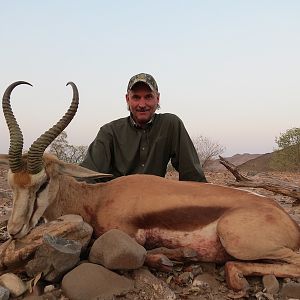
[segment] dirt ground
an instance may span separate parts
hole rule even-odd
[[[170,288],[174,291],[178,299],[211,299],[215,300],[228,299],[240,299],[241,295],[228,290],[225,282],[224,271],[224,266],[211,263],[200,263],[202,264],[184,265],[178,264],[172,273],[165,273],[152,271],[155,276],[167,283]],[[7,217],[11,209],[12,203],[11,197],[12,195],[6,180],[7,169],[0,168],[0,242],[7,240],[6,225]],[[247,190],[252,190],[260,194],[274,198],[296,221],[300,226],[300,204],[295,204],[295,200],[289,197],[276,194],[272,192],[261,189],[251,189],[247,188]],[[288,299],[288,298],[276,295],[274,296],[265,293],[261,278],[259,277],[247,278],[250,284],[249,299]],[[260,178],[274,178],[291,182],[300,186],[300,174],[276,172],[270,173],[261,173],[254,175]],[[222,172],[206,172],[207,181],[218,184],[226,184],[235,180],[234,178],[228,171]],[[153,299],[153,291],[145,286],[144,288],[117,299]],[[56,296],[52,296],[44,299],[66,299],[57,286]],[[167,175],[171,179],[177,180],[177,175],[175,173]],[[291,279],[278,279],[280,284],[291,281]],[[255,174],[247,173],[246,176],[250,177]],[[297,283],[300,279],[295,279]]]

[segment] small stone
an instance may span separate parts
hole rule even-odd
[[[291,278],[283,278],[283,283],[288,283],[292,282]]]
[[[191,265],[189,266],[184,268],[185,273],[186,272],[190,272],[192,273],[194,277],[202,273],[203,273],[202,267],[198,265]]]
[[[16,275],[12,273],[7,273],[0,276],[0,284],[4,287],[8,289],[13,297],[17,297],[23,294],[27,289],[27,288],[24,282]]]
[[[175,282],[180,285],[183,286],[185,286],[191,283],[194,277],[192,273],[193,272],[184,272],[182,273],[178,276],[174,278]]]
[[[268,275],[264,275],[262,279],[262,280],[264,287],[265,288],[267,293],[273,294],[277,294],[279,290],[279,283],[276,277],[272,274]]]
[[[292,282],[288,282],[290,283],[283,284],[281,291],[282,296],[290,298],[300,298],[300,283]]]
[[[204,290],[209,290],[210,288],[209,284],[208,283],[201,280],[197,278],[194,279],[196,280],[194,280],[192,285],[194,286],[192,287],[198,287]]]
[[[10,292],[7,288],[0,286],[0,300],[8,300],[10,295]]]
[[[204,291],[210,291],[218,289],[219,285],[219,283],[216,279],[214,275],[208,273],[204,273],[202,274],[198,274],[200,275],[196,276],[193,282],[193,287],[198,287]]]
[[[46,287],[45,285],[44,292],[44,293],[48,293],[53,291],[55,288],[55,286],[53,285],[47,285]]]
[[[261,291],[260,291],[256,293],[255,296],[257,300],[274,300],[274,299],[273,295],[269,293],[265,293]]]

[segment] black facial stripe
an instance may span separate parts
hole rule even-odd
[[[49,180],[46,181],[41,185],[39,189],[36,193],[36,198],[38,198],[40,193],[46,188],[49,182]]]

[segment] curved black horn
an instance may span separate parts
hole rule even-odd
[[[76,86],[72,81],[66,84],[71,85],[73,92],[73,96],[71,104],[68,110],[64,116],[51,128],[39,137],[31,146],[28,153],[28,163],[27,167],[30,174],[36,174],[41,171],[43,166],[42,157],[45,150],[51,143],[67,126],[71,121],[76,113],[78,107],[79,99],[79,95],[78,90]]]
[[[15,173],[22,169],[22,158],[23,140],[23,136],[20,128],[16,120],[11,107],[10,102],[10,96],[12,92],[15,87],[22,84],[26,84],[32,86],[30,83],[23,81],[18,81],[11,84],[5,91],[3,96],[2,105],[3,111],[9,131],[10,137],[9,160],[9,165],[12,172]]]

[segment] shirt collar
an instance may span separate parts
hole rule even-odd
[[[142,127],[135,122],[132,116],[132,114],[130,114],[129,120],[130,118],[130,123],[136,128],[141,129]],[[143,129],[146,129],[150,127],[152,125],[156,115],[155,113],[150,120],[145,124],[145,128]]]

